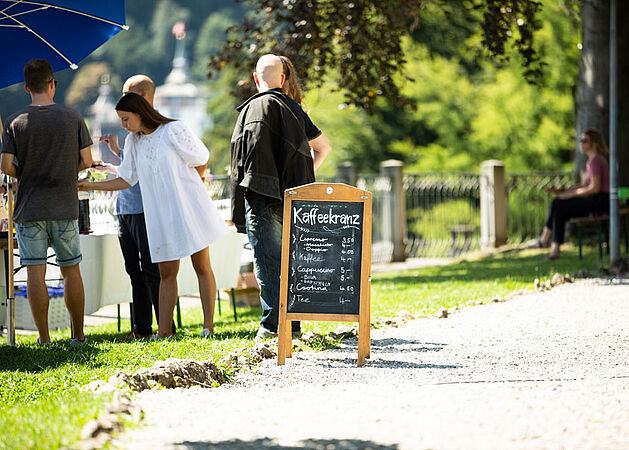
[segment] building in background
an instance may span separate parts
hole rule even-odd
[[[207,93],[205,89],[190,82],[188,71],[188,64],[185,54],[185,23],[177,22],[173,27],[172,32],[176,39],[175,55],[173,61],[173,66],[163,85],[157,87],[154,101],[155,107],[162,114],[168,117],[180,120],[188,125],[197,136],[202,137],[204,132],[211,124],[207,112]]]
[[[110,78],[108,74],[104,74],[101,78],[101,85],[99,89],[99,95],[96,101],[89,109],[89,126],[94,142],[92,149],[92,155],[94,160],[118,165],[120,161],[118,157],[111,152],[106,144],[102,142],[97,142],[98,137],[107,134],[117,134],[121,145],[123,144],[127,133],[122,127],[118,116],[115,109],[116,101],[113,96],[111,87],[109,83]]]

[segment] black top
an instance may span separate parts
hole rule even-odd
[[[245,232],[245,219],[244,196],[246,189],[282,202],[285,189],[314,182],[314,167],[308,141],[318,136],[322,133],[312,122],[300,105],[283,93],[281,89],[271,89],[253,96],[237,108],[240,112],[231,140],[231,183],[232,219],[239,232]]]

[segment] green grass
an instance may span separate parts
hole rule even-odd
[[[17,347],[0,346],[0,448],[56,448],[72,446],[79,438],[80,430],[84,424],[104,411],[111,397],[81,392],[79,388],[98,378],[104,380],[121,370],[130,372],[170,357],[217,360],[235,349],[252,346],[260,313],[258,309],[239,308],[239,322],[235,323],[230,310],[224,311],[215,324],[216,338],[211,340],[197,338],[202,322],[201,308],[183,311],[183,329],[178,331],[177,339],[152,343],[144,341],[121,342],[122,333],[117,332],[115,323],[88,328],[89,342],[86,346],[70,347],[68,330],[51,334],[55,345],[40,348],[34,346],[36,336],[18,336]],[[499,254],[493,257],[461,260],[451,265],[398,272],[375,273],[372,278],[372,320],[397,316],[402,309],[416,315],[429,315],[444,307],[462,306],[471,301],[489,301],[496,296],[503,296],[517,290],[532,289],[534,278],[548,279],[555,273],[572,273],[579,269],[595,273],[600,264],[595,251],[591,249],[580,262],[573,247],[567,249],[559,261],[543,261],[541,251],[526,251]],[[323,333],[335,328],[339,324],[331,322],[308,322],[303,328]]]

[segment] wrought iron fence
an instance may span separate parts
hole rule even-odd
[[[404,175],[404,184],[406,215],[406,252],[408,257],[442,257],[459,255],[480,248],[480,175],[468,173],[433,173],[409,173]],[[573,172],[536,172],[523,174],[511,174],[506,176],[506,206],[507,238],[509,243],[518,243],[538,236],[541,231],[552,197],[544,190],[549,187],[563,188],[573,182]],[[375,174],[359,175],[356,185],[373,193],[372,214],[372,262],[391,261],[393,247],[390,214],[393,195],[390,178]],[[90,196],[90,211],[92,226],[108,232],[115,228],[115,193],[99,191]],[[229,175],[215,175],[206,177],[207,191],[225,218],[229,218],[230,198]],[[318,181],[331,182],[339,181],[336,177],[317,177]]]
[[[388,223],[386,219],[388,212],[388,201],[391,194],[391,183],[388,178],[377,175],[362,175],[357,178],[357,187],[372,193],[372,253],[371,258],[373,262],[377,263],[391,261],[393,252],[393,243],[390,238],[391,230],[387,229]]]
[[[506,203],[507,237],[509,243],[516,244],[539,236],[544,225],[553,196],[545,191],[548,187],[564,188],[572,184],[574,180],[574,172],[533,172],[507,175],[505,180],[506,188]]]
[[[467,173],[420,173],[416,174],[404,174],[404,187],[406,198],[407,256],[412,257],[442,257],[459,255],[478,248],[480,233],[480,184],[478,175]]]

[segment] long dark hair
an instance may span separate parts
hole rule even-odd
[[[138,94],[130,92],[120,98],[115,107],[116,111],[122,111],[134,113],[139,115],[144,126],[150,130],[155,130],[160,125],[174,121],[174,119],[168,118],[156,111],[145,98]]]
[[[594,129],[588,129],[583,132],[590,140],[592,146],[597,154],[602,155],[607,155],[609,152],[608,148],[602,135],[600,132]]]
[[[283,70],[285,77],[285,81],[282,87],[283,91],[290,97],[302,106],[303,94],[300,82],[297,76],[296,71],[292,62],[288,57],[284,56],[278,56],[282,62]]]

